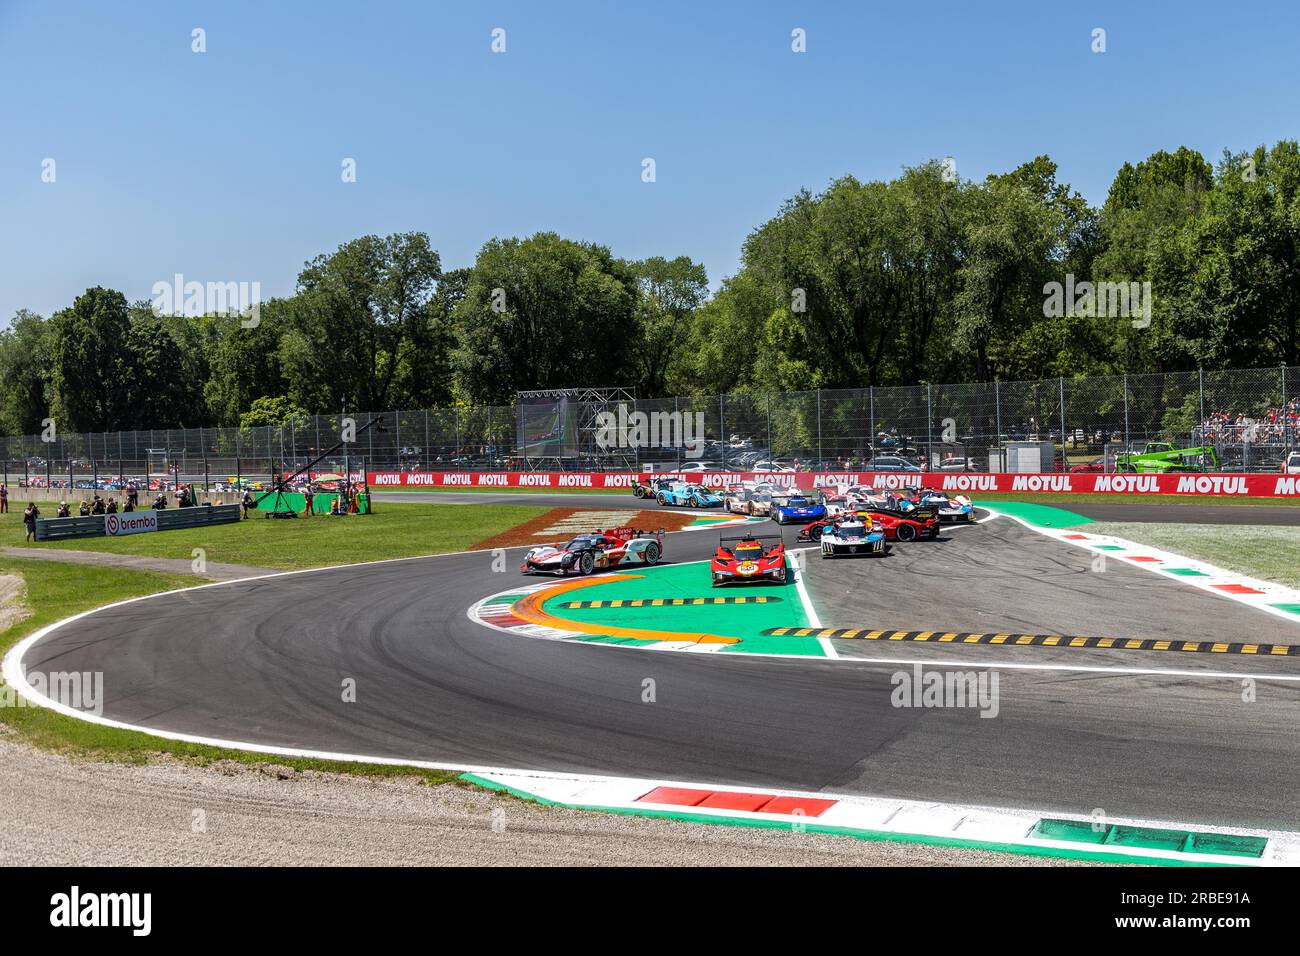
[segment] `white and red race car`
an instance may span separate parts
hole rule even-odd
[[[568,542],[535,547],[528,551],[519,569],[526,574],[547,573],[562,576],[573,574],[586,575],[598,570],[637,564],[656,565],[663,554],[663,529],[653,532],[625,527],[575,536]]]

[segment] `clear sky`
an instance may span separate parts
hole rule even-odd
[[[904,166],[951,155],[962,177],[979,178],[1046,152],[1059,163],[1061,178],[1100,204],[1119,164],[1185,143],[1215,162],[1223,152],[1300,136],[1300,4],[1276,2],[948,2],[540,2],[16,2],[0,0],[0,323],[24,306],[47,315],[97,283],[144,300],[159,280],[259,281],[264,297],[290,293],[304,261],[365,233],[427,231],[446,268],[468,265],[486,239],[545,230],[602,243],[624,258],[687,255],[706,264],[712,285],[736,271],[742,239],[802,186],[817,190],[839,175],[887,179]],[[207,53],[191,52],[193,29],[205,29]],[[791,52],[793,29],[805,29],[807,53]],[[357,182],[341,182],[341,162],[356,160]],[[505,29],[506,53],[491,52],[493,29]],[[656,182],[642,182],[642,159],[656,160]],[[1106,53],[1091,52],[1096,27],[1106,30]],[[45,159],[55,160],[55,183],[41,182]]]

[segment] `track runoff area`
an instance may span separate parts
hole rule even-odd
[[[462,770],[474,782],[545,803],[702,822],[766,827],[1097,861],[1261,867],[1300,863],[1300,810],[1293,799],[1300,770],[1300,593],[1186,557],[1088,531],[1086,511],[977,498],[973,522],[943,524],[936,540],[891,541],[884,556],[823,558],[820,546],[798,541],[799,526],[703,509],[666,508],[627,496],[553,498],[556,522],[527,530],[537,543],[675,513],[657,560],[563,575],[520,573],[528,545],[265,576],[128,601],[47,627],[22,642],[5,659],[5,679],[31,698],[42,696],[24,677],[47,666],[106,673],[107,694],[97,715],[42,701],[82,719],[237,749]],[[721,536],[780,535],[785,551],[785,581],[714,588],[709,565]],[[314,686],[336,686],[342,673],[370,691],[348,705],[324,703]],[[464,507],[523,498],[506,491],[434,498]],[[175,640],[187,621],[206,635],[202,644]]]

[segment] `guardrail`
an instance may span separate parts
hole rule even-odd
[[[241,506],[233,505],[200,505],[188,508],[166,509],[151,513],[156,514],[158,531],[173,530],[236,522],[241,519]],[[36,524],[36,541],[76,539],[107,536],[105,522],[109,515],[93,515],[62,518],[38,518]],[[112,516],[121,519],[129,518],[132,513],[119,513]]]

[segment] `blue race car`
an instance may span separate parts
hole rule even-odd
[[[828,512],[824,504],[801,495],[793,495],[782,504],[772,507],[772,519],[780,525],[790,522],[806,523],[827,517]]]
[[[722,506],[723,500],[720,496],[700,485],[694,484],[679,483],[668,487],[662,487],[656,495],[656,499],[661,506],[671,506],[701,508],[710,508]]]
[[[975,519],[971,499],[963,495],[958,495],[952,498],[940,492],[929,489],[923,489],[918,498],[918,506],[937,508],[940,521],[973,523]]]

